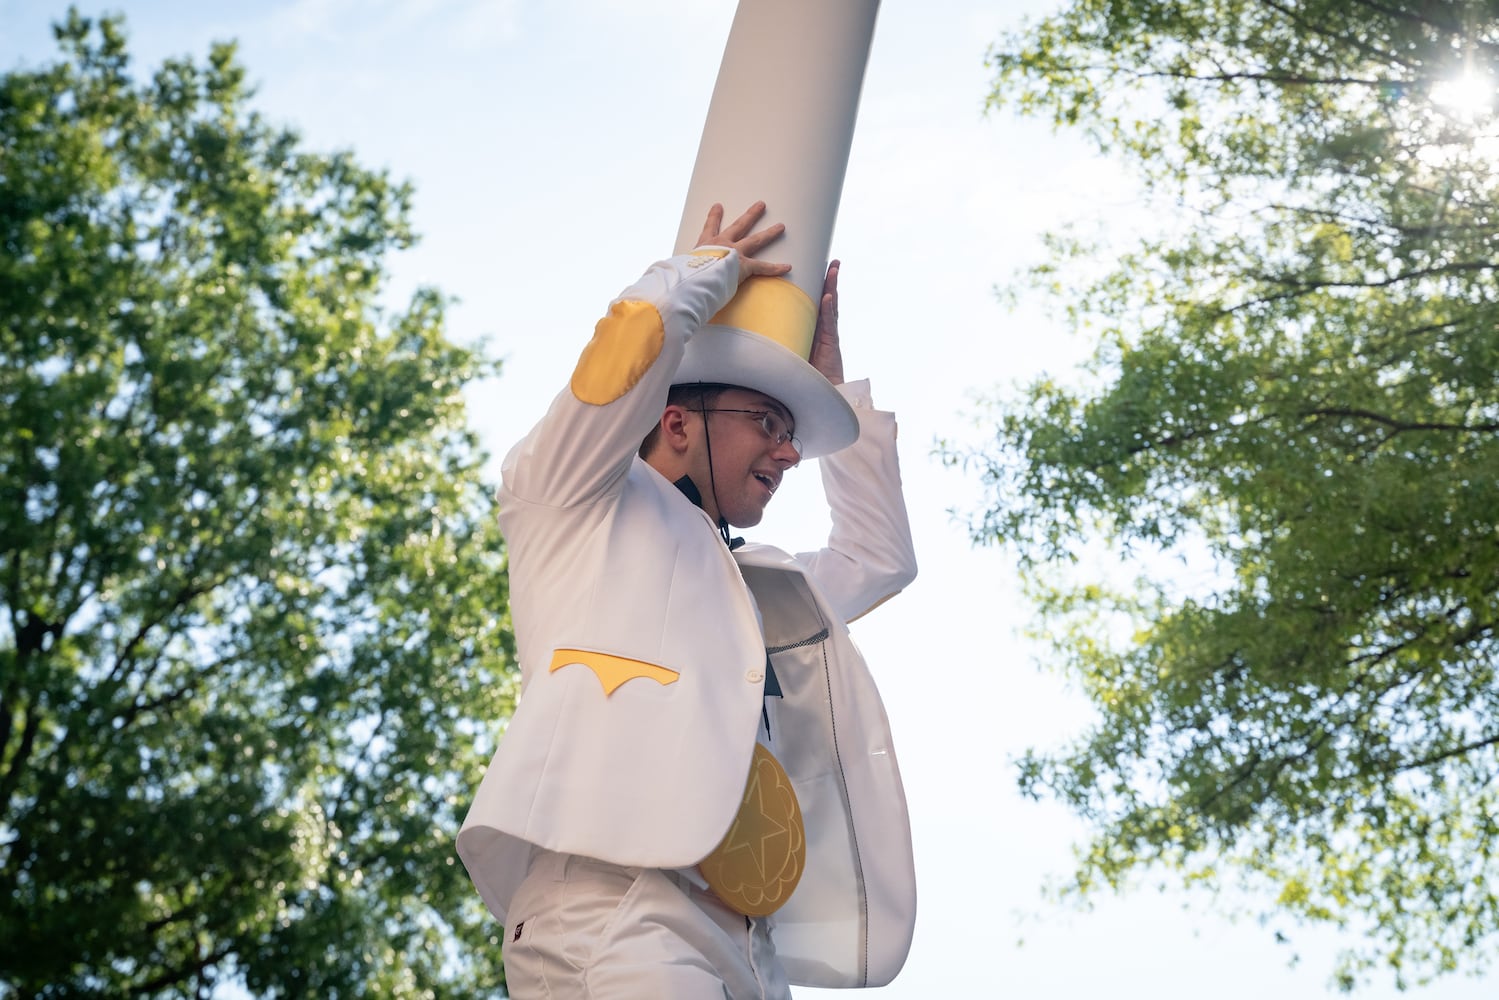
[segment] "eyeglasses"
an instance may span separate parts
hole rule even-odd
[[[767,437],[771,439],[777,447],[789,441],[799,456],[802,450],[801,443],[795,436],[780,415],[773,411],[731,408],[705,408],[698,411],[705,413],[739,413],[754,417]]]

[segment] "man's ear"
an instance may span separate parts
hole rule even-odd
[[[669,404],[664,409],[660,423],[661,438],[662,444],[678,454],[686,452],[690,443],[689,432],[689,410],[681,405]]]

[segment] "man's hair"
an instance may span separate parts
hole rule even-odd
[[[715,406],[722,394],[735,386],[722,383],[686,383],[671,386],[663,407],[675,405],[691,410],[701,410]],[[639,450],[640,457],[646,458],[656,445],[660,436],[660,419],[642,441]]]

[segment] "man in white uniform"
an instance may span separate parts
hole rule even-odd
[[[765,206],[757,204],[725,228],[716,205],[694,251],[658,263],[614,301],[544,419],[506,456],[500,520],[507,539],[522,697],[459,835],[458,851],[489,908],[505,926],[505,964],[512,997],[620,998],[790,997],[788,985],[882,986],[900,970],[910,943],[915,907],[909,822],[885,712],[845,624],[905,587],[916,571],[900,484],[893,415],[872,409],[867,383],[844,383],[836,322],[837,264],[828,269],[809,362],[769,336],[725,323],[721,313],[744,282],[776,282],[789,268],[757,257],[783,228],[753,229]],[[729,529],[756,525],[785,474],[805,457],[819,457],[833,524],[827,548],[798,556],[731,537]]]

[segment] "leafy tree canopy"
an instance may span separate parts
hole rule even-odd
[[[500,993],[499,942],[451,849],[457,822],[512,693],[503,555],[459,390],[493,366],[444,338],[444,297],[429,288],[396,311],[380,305],[385,256],[410,244],[409,189],[338,154],[316,155],[248,109],[250,94],[231,45],[215,46],[205,63],[168,61],[145,83],[131,79],[122,22],[72,14],[55,30],[62,57],[51,66],[0,76],[0,742],[0,996],[205,996],[232,982],[256,996],[480,996]]]
[[[1021,763],[1023,789],[1060,798],[1093,824],[1095,836],[1078,854],[1077,890],[1118,887],[1143,868],[1176,872],[1185,883],[1248,884],[1271,912],[1358,928],[1338,979],[1349,988],[1380,966],[1402,985],[1488,965],[1499,939],[1499,500],[1499,116],[1499,3],[1458,0],[1077,0],[1001,39],[992,50],[993,106],[1047,117],[1136,169],[1150,207],[1169,221],[1114,258],[1079,240],[1058,238],[1034,278],[1061,298],[1073,326],[1097,336],[1096,354],[1073,387],[1042,378],[996,403],[997,435],[987,445],[945,453],[980,474],[986,496],[971,521],[975,539],[1012,544],[1026,571],[1058,662],[1097,707],[1096,723],[1067,747],[1033,750]],[[1121,554],[1127,583],[1079,579],[1075,562],[1105,546]]]

